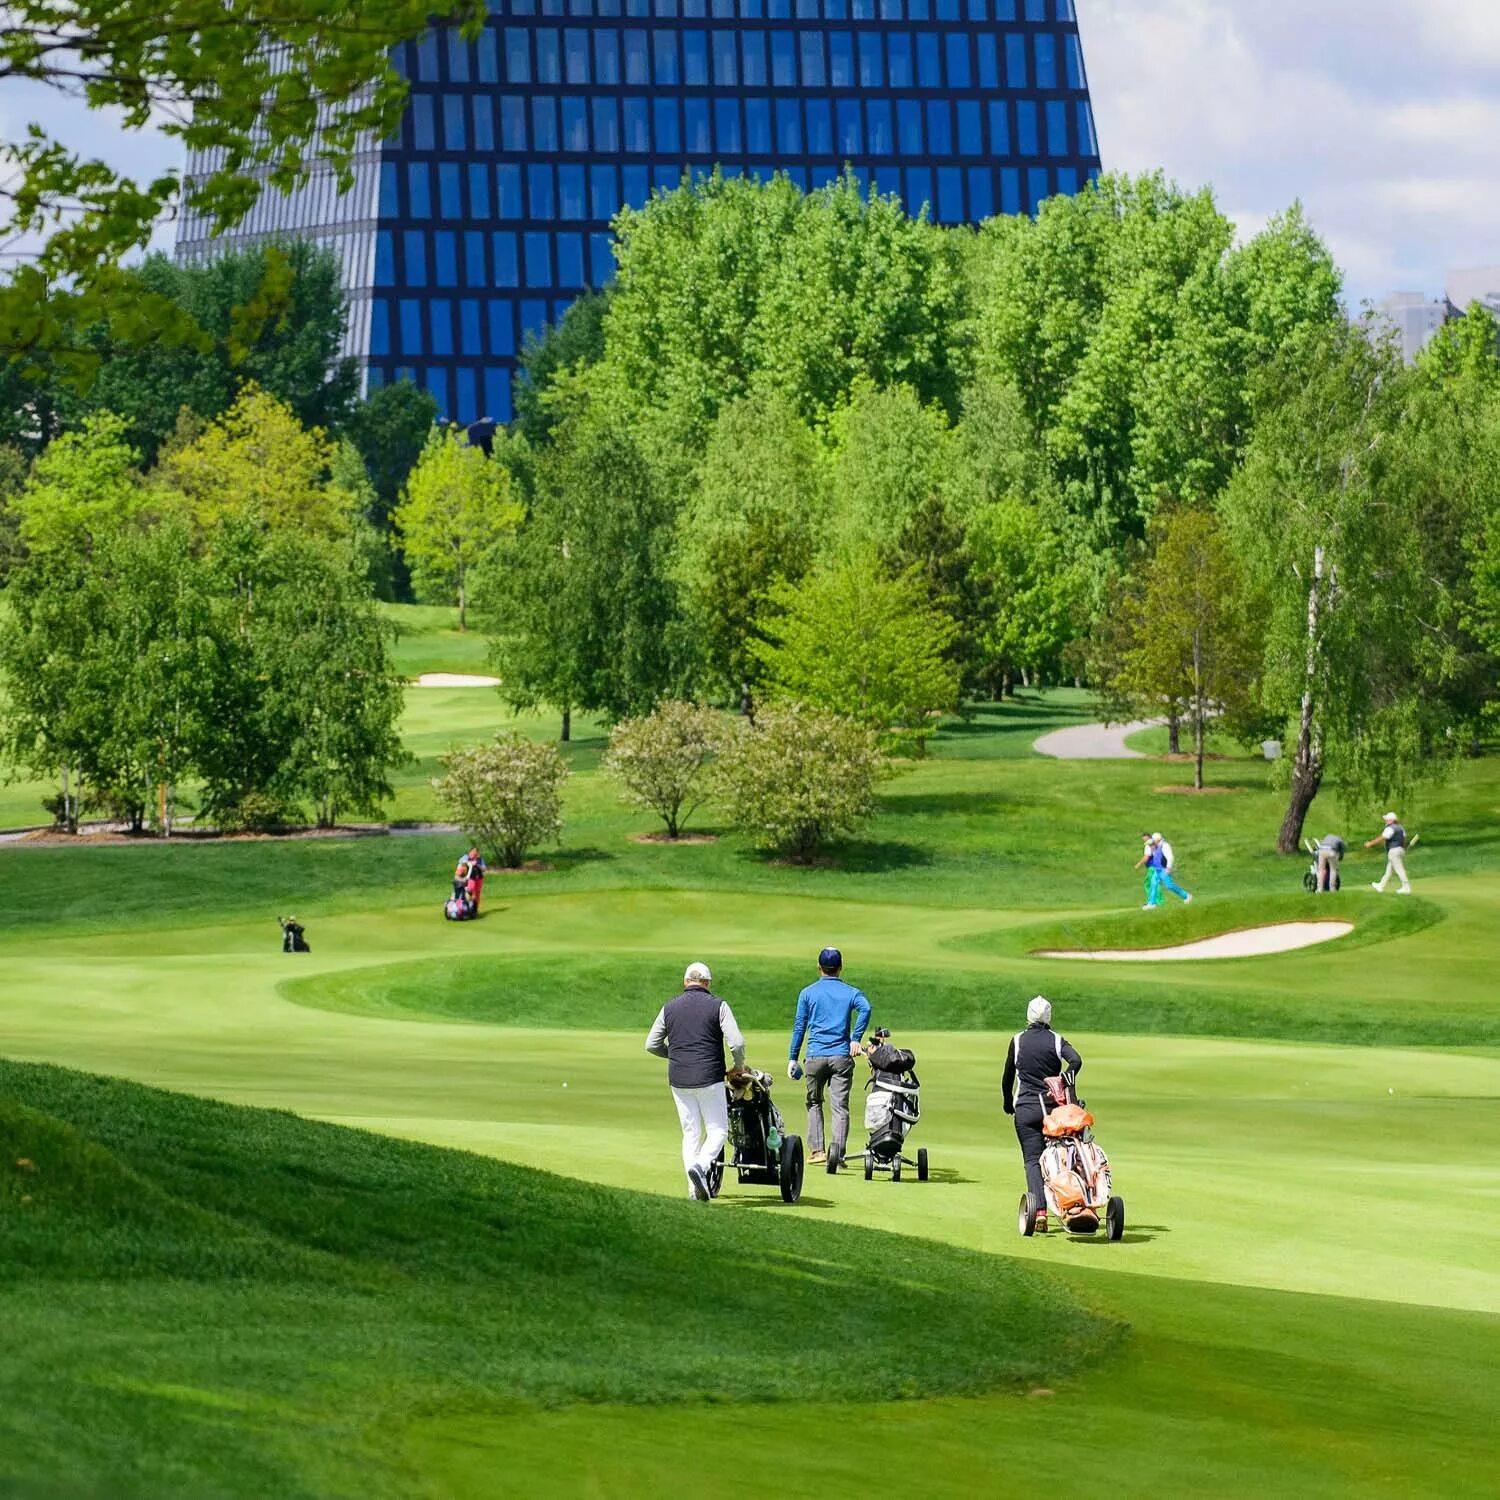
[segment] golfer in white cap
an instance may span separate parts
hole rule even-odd
[[[1387,856],[1387,864],[1381,879],[1377,882],[1372,882],[1372,889],[1383,893],[1394,871],[1399,880],[1399,894],[1409,894],[1411,890],[1404,863],[1404,853],[1407,843],[1407,834],[1394,811],[1384,814],[1382,832],[1363,846],[1368,849],[1384,844]]]
[[[1023,1156],[1028,1193],[1037,1216],[1036,1229],[1046,1232],[1045,1191],[1040,1162],[1046,1142],[1041,1128],[1044,1117],[1061,1101],[1055,1097],[1048,1079],[1054,1080],[1067,1069],[1076,1075],[1082,1068],[1082,1058],[1075,1048],[1051,1029],[1052,1007],[1045,997],[1038,995],[1031,1000],[1027,1009],[1027,1029],[1013,1036],[1007,1053],[1002,1082],[1004,1113],[1014,1116],[1014,1126]]]
[[[661,1008],[647,1037],[645,1051],[668,1060],[668,1080],[682,1127],[682,1157],[692,1199],[708,1201],[712,1196],[713,1168],[724,1146],[729,1128],[724,1050],[727,1043],[736,1068],[744,1065],[745,1040],[728,1005],[710,992],[712,977],[707,965],[695,961],[684,971],[684,990]]]

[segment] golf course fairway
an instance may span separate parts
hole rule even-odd
[[[1425,802],[1412,898],[1374,895],[1353,857],[1338,899],[1302,896],[1299,864],[1264,852],[1280,803],[1254,761],[1219,766],[1235,794],[1199,800],[1153,793],[1163,771],[1149,759],[1088,766],[1032,756],[1034,735],[1080,719],[1067,695],[1001,710],[938,737],[935,758],[892,784],[870,837],[825,868],[785,869],[729,839],[680,849],[631,842],[649,821],[618,805],[579,747],[565,845],[539,873],[490,879],[481,922],[450,926],[438,914],[454,840],[440,837],[0,851],[0,1053],[20,1066],[0,1072],[0,1133],[82,1165],[29,1239],[48,1160],[0,1164],[0,1318],[21,1334],[0,1358],[0,1491],[37,1492],[427,1495],[684,1494],[738,1473],[767,1495],[818,1496],[900,1466],[923,1496],[994,1494],[1082,1479],[1122,1493],[1493,1494],[1500,1314],[1500,1003],[1495,762],[1476,761]],[[827,941],[919,1066],[930,1182],[808,1172],[800,1205],[731,1181],[710,1208],[686,1203],[671,1102],[643,1034],[690,958],[708,961],[794,1129],[800,1091],[782,1077],[794,996]],[[1016,1235],[1019,1157],[999,1100],[1004,1044],[1039,989],[1086,1060],[1080,1081],[1129,1214],[1123,1243]],[[1352,922],[1349,936],[1295,953],[1164,965],[1048,961],[1037,948],[1148,946],[1316,915]],[[1143,914],[1129,868],[1140,826],[1169,824],[1194,904]],[[308,926],[311,955],[281,955],[273,916],[293,909]],[[225,1112],[184,1095],[299,1116]]]

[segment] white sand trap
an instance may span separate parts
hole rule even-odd
[[[416,687],[429,688],[482,687],[492,687],[500,685],[501,679],[493,676],[445,672],[431,672],[421,674],[415,681]]]
[[[1131,950],[1059,950],[1038,952],[1039,957],[1110,961],[1162,961],[1251,957],[1292,951],[1339,938],[1353,931],[1353,924],[1342,921],[1307,921],[1276,924],[1230,932],[1174,946]]]

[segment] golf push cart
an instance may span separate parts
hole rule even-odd
[[[1071,1074],[1060,1075],[1064,1099],[1045,1116],[1041,1129],[1048,1142],[1042,1153],[1041,1166],[1045,1190],[1041,1205],[1029,1191],[1021,1193],[1017,1224],[1022,1237],[1031,1237],[1039,1230],[1045,1234],[1053,1220],[1071,1235],[1094,1235],[1103,1221],[1107,1241],[1121,1240],[1125,1225],[1125,1200],[1112,1194],[1111,1172],[1107,1156],[1092,1138],[1094,1119],[1077,1098]]]
[[[776,1185],[785,1203],[796,1203],[801,1195],[804,1173],[804,1152],[801,1137],[786,1133],[783,1117],[771,1098],[772,1077],[757,1069],[743,1068],[732,1070],[725,1079],[729,1098],[729,1167],[737,1172],[740,1184]],[[716,1198],[726,1169],[723,1154],[710,1173],[710,1192]]]
[[[901,1180],[903,1168],[914,1168],[919,1181],[927,1181],[929,1173],[927,1149],[919,1148],[914,1158],[903,1154],[907,1136],[920,1117],[920,1082],[914,1070],[916,1058],[912,1052],[891,1045],[889,1029],[878,1028],[863,1049],[871,1071],[866,1087],[865,1125],[868,1135],[866,1150],[847,1159],[863,1162],[865,1180],[871,1180],[876,1172],[888,1172],[893,1183]],[[830,1151],[827,1170],[834,1174],[843,1163]]]

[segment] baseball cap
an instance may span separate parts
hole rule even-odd
[[[683,981],[684,985],[689,987],[697,985],[708,986],[712,984],[712,975],[708,966],[700,962],[693,962],[686,968]]]
[[[825,972],[835,972],[842,969],[842,955],[839,949],[832,947],[826,947],[818,954],[818,967]]]

